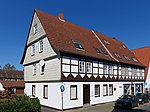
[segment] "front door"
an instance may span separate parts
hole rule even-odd
[[[83,104],[89,104],[90,102],[90,84],[84,84],[83,87]]]

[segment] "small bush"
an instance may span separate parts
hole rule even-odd
[[[40,103],[38,99],[39,98],[30,98],[27,96],[21,96],[17,97],[14,99],[13,100],[0,102],[0,112],[41,112]]]

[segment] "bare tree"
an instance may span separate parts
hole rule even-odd
[[[2,69],[5,70],[16,70],[16,67],[15,66],[8,63],[9,64],[5,64]]]

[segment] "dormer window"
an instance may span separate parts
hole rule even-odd
[[[130,61],[129,60],[131,59],[127,56],[124,56],[126,60]]]
[[[80,49],[84,49],[82,45],[79,41],[73,41],[75,47]]]
[[[106,40],[103,41],[108,45],[110,45],[110,43]]]
[[[101,53],[100,49],[96,48],[95,49],[97,53]]]
[[[38,32],[37,28],[37,24],[36,23],[33,27],[33,34],[36,34]]]
[[[108,52],[106,50],[102,49],[102,52],[106,55],[108,55]]]
[[[132,58],[133,61],[137,62],[139,61],[135,58]]]
[[[118,53],[114,53],[116,57],[121,59],[121,57]]]

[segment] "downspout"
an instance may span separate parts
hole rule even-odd
[[[112,55],[106,47],[102,42],[100,39],[92,29],[92,32],[94,35],[98,40],[105,49],[109,54],[112,58],[118,62],[119,62],[116,58],[112,56]]]

